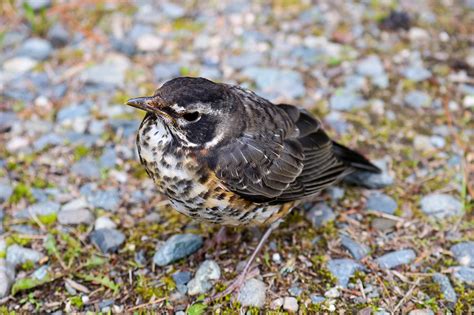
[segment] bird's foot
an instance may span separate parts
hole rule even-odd
[[[230,284],[225,290],[205,299],[203,303],[208,304],[213,301],[218,300],[234,292],[238,293],[244,284],[246,280],[255,277],[259,272],[258,268],[254,268],[248,271],[245,270],[240,273]]]

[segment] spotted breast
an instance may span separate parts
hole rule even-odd
[[[165,123],[157,115],[147,114],[140,127],[137,137],[137,147],[141,163],[145,166],[147,172],[154,181],[159,191],[168,197],[174,208],[181,213],[197,220],[232,226],[269,224],[284,216],[291,208],[290,204],[280,205],[274,205],[258,204],[242,198],[222,185],[213,172],[203,163],[199,163],[199,157],[194,153],[181,146],[175,145],[173,134]]]

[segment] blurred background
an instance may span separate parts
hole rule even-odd
[[[172,275],[177,271],[194,273],[202,259],[194,256],[164,269],[153,265],[152,258],[157,244],[184,230],[208,237],[215,228],[193,223],[168,208],[136,160],[134,138],[143,114],[123,105],[128,98],[149,95],[164,82],[178,76],[202,76],[215,81],[240,84],[273,101],[301,105],[319,116],[333,137],[373,158],[385,171],[381,176],[366,178],[367,187],[379,189],[376,193],[342,186],[327,192],[323,209],[293,214],[266,250],[263,274],[274,272],[273,284],[260,306],[268,307],[278,298],[292,301],[271,306],[286,310],[372,310],[406,312],[417,309],[457,309],[466,313],[474,298],[467,290],[474,280],[474,241],[472,217],[474,118],[474,0],[403,1],[387,0],[348,1],[344,0],[200,1],[3,0],[0,4],[0,216],[4,223],[0,227],[0,293],[2,310],[45,311],[105,311],[121,312],[147,308],[187,311],[193,299]],[[364,269],[352,253],[354,243],[341,242],[341,232],[360,242],[369,262],[392,252],[397,256],[408,255],[399,269],[387,275],[363,260]],[[239,259],[244,259],[250,250],[243,245],[237,258],[209,252],[206,257],[215,259],[228,279]],[[335,282],[345,288],[336,295],[327,292]],[[244,232],[243,244],[251,244],[255,232]],[[230,310],[247,302],[239,300],[240,304],[224,303],[219,307]],[[311,276],[298,268],[315,270]],[[357,280],[347,281],[358,269]],[[279,273],[284,266],[295,271]]]

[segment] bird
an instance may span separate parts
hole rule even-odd
[[[136,141],[139,159],[149,176],[153,179],[158,191],[166,196],[177,211],[195,220],[223,226],[265,226],[267,229],[242,272],[225,290],[207,301],[212,301],[240,289],[246,279],[253,261],[272,232],[289,212],[304,201],[311,200],[323,190],[356,171],[380,173],[380,169],[361,154],[331,139],[324,130],[320,121],[307,110],[290,104],[275,104],[251,91],[236,85],[221,83],[198,77],[177,77],[166,82],[150,96],[129,99],[126,104],[146,112],[138,130]]]

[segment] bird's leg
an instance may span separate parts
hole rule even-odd
[[[280,220],[278,220],[270,225],[270,226],[266,231],[260,240],[257,246],[250,257],[245,266],[243,270],[224,291],[206,299],[204,303],[208,303],[221,298],[230,294],[236,290],[240,290],[240,289],[244,283],[248,276],[253,275],[252,271],[249,273],[251,265],[262,248],[264,244],[271,234],[273,230],[274,230],[280,225]]]

